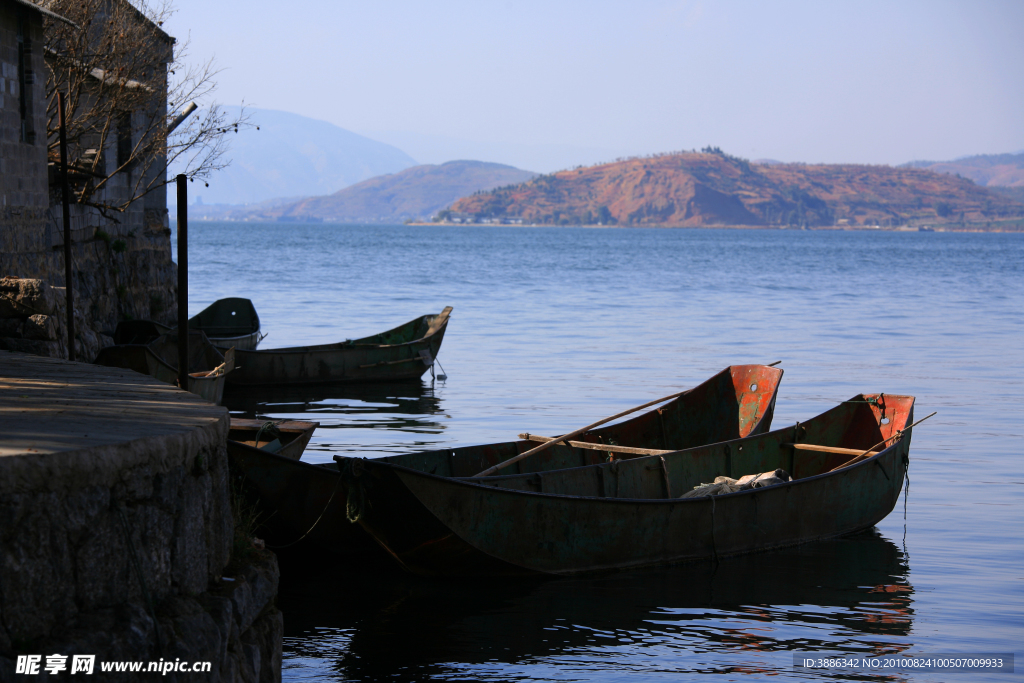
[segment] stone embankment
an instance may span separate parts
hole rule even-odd
[[[64,288],[51,287],[43,280],[12,277],[2,277],[0,281],[0,350],[17,351],[55,358],[67,358],[66,305],[66,292]],[[85,361],[92,361],[102,347],[113,344],[112,338],[95,331],[81,313],[81,308],[75,305],[76,358]]]
[[[225,443],[229,422],[226,410],[152,379],[129,371],[0,351],[0,681],[80,679],[69,674],[73,655],[95,655],[93,680],[154,681],[155,673],[104,673],[103,662],[210,662],[210,673],[172,672],[160,677],[169,681],[280,681],[283,617],[274,605],[279,575],[275,556],[237,536],[233,520]],[[42,655],[42,663],[36,676],[15,674],[18,655]],[[53,676],[43,669],[50,654],[66,656],[66,669]],[[26,338],[26,326],[47,326],[34,313],[22,319],[22,339],[46,343],[53,340]],[[38,302],[47,296],[35,289]]]
[[[171,259],[170,232],[166,224],[166,213],[148,212],[144,222],[140,208],[135,219],[122,225],[90,222],[98,217],[83,216],[73,222],[72,257],[76,339],[82,350],[75,354],[79,360],[92,361],[120,320],[148,319],[172,325],[177,300],[176,269]],[[64,280],[63,233],[51,220],[9,225],[0,208],[0,274],[3,284],[0,297],[23,296],[11,285],[21,277],[42,285],[54,293],[52,310],[33,310],[30,315],[57,315],[63,325],[65,300]],[[16,350],[56,357],[67,357],[65,346],[45,345],[65,338],[52,339],[46,330],[19,330],[8,324],[0,327],[0,338],[25,340],[0,345],[0,349]],[[44,301],[24,301],[31,304],[48,302],[50,297],[44,296]],[[12,318],[0,311],[0,318]]]

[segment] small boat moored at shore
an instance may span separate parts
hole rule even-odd
[[[261,335],[259,317],[250,299],[233,297],[218,300],[193,317],[188,322],[190,330],[202,330],[214,345],[223,348],[233,347],[237,350],[254,350],[265,335]]]
[[[169,384],[176,385],[178,378],[178,353],[177,334],[176,331],[160,335],[148,343],[136,343],[120,344],[102,348],[93,363],[101,365],[131,369]],[[189,382],[188,391],[219,405],[223,395],[225,379],[235,366],[234,349],[228,349],[222,353],[212,345],[203,332],[198,330],[189,332]]]
[[[577,573],[708,560],[783,547],[850,534],[870,528],[891,512],[898,498],[908,462],[914,397],[875,394],[858,395],[805,423],[759,435],[663,454],[560,470],[487,477],[448,477],[385,460],[336,457],[349,501],[350,515],[408,570],[418,574],[464,576]],[[721,477],[735,478],[782,469],[781,483],[715,495],[680,497]]]
[[[588,431],[574,438],[572,446],[556,446],[508,466],[507,472],[547,478],[546,472],[637,457],[636,450],[656,449],[676,450],[768,432],[783,370],[763,365],[732,366],[660,407],[618,423]],[[350,513],[361,505],[359,499],[350,499],[335,462],[317,466],[239,444],[228,449],[231,472],[243,489],[262,509],[265,526],[261,532],[270,544],[287,545],[304,536],[318,548],[343,556],[380,550],[360,526],[349,522]],[[443,477],[467,477],[535,448],[538,441],[522,439],[516,441],[407,453],[374,460]]]
[[[447,306],[440,314],[422,316],[388,331],[367,337],[333,344],[261,350],[237,350],[237,370],[230,376],[228,383],[234,385],[293,385],[327,383],[388,381],[417,379],[433,366],[441,345],[452,308]]]
[[[236,444],[258,449],[294,460],[300,459],[319,422],[288,420],[262,420],[231,417],[228,438],[228,447],[230,451]]]

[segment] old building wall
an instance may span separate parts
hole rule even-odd
[[[44,249],[46,211],[49,203],[45,145],[46,113],[39,77],[44,73],[42,15],[17,2],[6,0],[0,3],[0,255],[20,252],[37,253]],[[36,131],[43,131],[41,139]]]
[[[47,68],[43,54],[44,25],[41,13],[16,0],[0,0],[0,215],[0,276],[41,279],[52,287],[65,287],[63,214],[58,165],[47,157],[45,79]],[[72,202],[70,216],[74,305],[84,324],[75,326],[86,360],[91,361],[97,347],[122,319],[149,319],[172,323],[177,300],[175,267],[172,258],[165,189],[161,188],[130,205],[126,211],[103,214],[98,209]],[[149,179],[164,172],[161,160],[152,167],[117,174],[97,196],[100,201],[124,200],[145,172]],[[103,154],[108,169],[117,162],[117,138],[115,134]],[[170,57],[173,41],[157,29],[156,46]],[[165,116],[166,97],[157,97],[155,115]]]

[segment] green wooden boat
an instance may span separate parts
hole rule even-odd
[[[101,349],[94,362],[96,364],[130,369],[173,385],[178,381],[178,358],[177,331],[163,334],[144,344],[133,343],[115,345]],[[235,366],[234,349],[227,349],[223,354],[213,346],[202,331],[195,330],[189,332],[189,370],[188,391],[216,404],[221,403],[226,378]]]
[[[190,330],[203,330],[214,345],[223,348],[235,347],[236,351],[255,349],[262,338],[260,330],[260,319],[250,299],[242,298],[224,298],[216,301],[188,321]]]
[[[854,533],[872,527],[894,509],[909,459],[910,434],[901,431],[913,421],[913,396],[860,395],[802,424],[764,434],[669,453],[569,469],[479,478],[458,478],[461,472],[432,472],[389,461],[337,457],[349,503],[349,515],[409,571],[432,575],[466,575],[567,574],[705,560],[788,546]],[[720,476],[739,477],[778,469],[791,473],[794,481],[717,496],[678,498],[685,493]]]
[[[440,348],[452,308],[447,306],[440,314],[422,316],[393,329],[368,337],[333,344],[262,350],[237,350],[237,370],[228,378],[229,385],[296,385],[328,383],[391,381],[417,379],[432,366]]]
[[[188,321],[190,330],[201,330],[214,345],[223,349],[230,348],[251,350],[255,348],[265,335],[260,333],[260,320],[250,300],[242,298],[226,298],[215,302]],[[119,322],[113,336],[116,345],[129,344],[148,344],[160,336],[178,329],[150,320],[130,320]]]
[[[557,446],[512,465],[505,471],[533,476],[567,468],[636,458],[629,448],[681,449],[763,433],[769,430],[783,370],[763,365],[731,366],[668,403],[636,417],[582,434],[573,441],[582,447]],[[287,545],[305,535],[310,544],[337,554],[360,554],[376,547],[360,526],[347,521],[363,503],[350,499],[336,464],[316,465],[292,460],[240,444],[227,444],[233,476],[262,509],[266,524],[262,532],[271,545]],[[434,478],[467,477],[537,446],[536,441],[524,440],[402,454],[373,461],[427,473]]]

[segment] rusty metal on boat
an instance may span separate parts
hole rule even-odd
[[[729,367],[663,406],[615,424],[592,430],[573,439],[577,442],[612,448],[613,452],[587,447],[556,446],[514,464],[504,471],[530,476],[545,476],[548,471],[627,460],[637,455],[621,452],[615,445],[627,444],[632,447],[677,450],[764,433],[769,430],[783,370],[763,365],[742,365]],[[263,532],[271,545],[284,545],[304,536],[315,546],[339,554],[361,553],[375,546],[359,526],[348,522],[360,505],[359,500],[351,500],[334,463],[317,466],[241,445],[228,450],[231,470],[244,491],[258,502],[268,523]],[[440,477],[468,477],[535,447],[537,442],[523,439],[516,441],[409,453],[381,458],[375,462],[388,463]]]
[[[432,367],[439,351],[453,307],[446,307],[440,314],[422,316],[393,329],[368,337],[332,344],[262,350],[236,350],[238,368],[227,381],[234,385],[294,385],[328,383],[389,381],[417,379]]]
[[[566,574],[706,560],[778,548],[855,533],[871,527],[891,512],[898,498],[909,458],[910,433],[903,431],[913,420],[914,397],[873,394],[859,395],[804,423],[767,433],[674,452],[567,469],[478,478],[445,477],[389,461],[337,457],[349,500],[350,515],[409,571],[431,575],[469,575]],[[778,469],[791,473],[793,482],[721,495],[682,499],[678,496],[720,476],[736,477]]]

